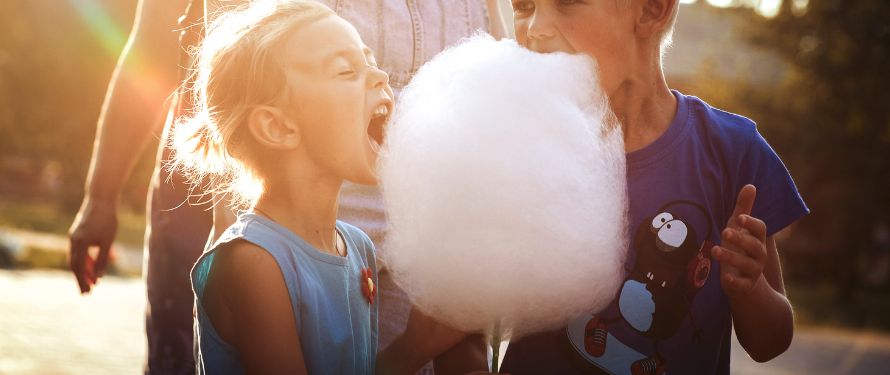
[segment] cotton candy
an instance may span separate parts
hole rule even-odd
[[[498,41],[481,34],[443,52],[421,68],[402,93],[387,131],[378,170],[388,217],[388,232],[381,256],[397,282],[420,310],[451,326],[469,332],[489,332],[496,322],[516,338],[529,333],[558,328],[577,315],[601,311],[614,297],[624,274],[623,264],[627,247],[625,159],[621,130],[610,111],[597,79],[595,62],[590,57],[560,53],[539,54],[524,49],[511,40]]]

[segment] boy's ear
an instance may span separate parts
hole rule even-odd
[[[250,111],[247,120],[247,126],[251,135],[256,141],[264,146],[282,150],[297,148],[301,139],[300,130],[296,123],[290,120],[280,109],[270,106],[257,106]]]
[[[636,25],[636,33],[638,37],[645,38],[659,37],[668,31],[671,25],[675,13],[679,4],[679,0],[642,0]]]

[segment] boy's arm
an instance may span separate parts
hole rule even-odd
[[[177,20],[185,8],[186,0],[141,0],[138,4],[134,24],[127,43],[119,59],[108,88],[99,119],[91,163],[85,185],[86,194],[70,230],[70,266],[76,277],[82,293],[88,292],[104,271],[110,247],[115,238],[117,225],[117,201],[121,187],[147,144],[162,128],[165,102],[178,84],[180,55]],[[86,252],[90,246],[98,246],[100,250],[95,266]]]
[[[766,362],[783,353],[790,345],[793,335],[793,315],[791,305],[785,294],[780,265],[775,241],[772,236],[766,239],[768,258],[762,276],[749,293],[730,298],[733,321],[739,341],[751,358],[759,362]]]
[[[739,341],[751,357],[758,362],[766,362],[783,353],[790,345],[793,334],[793,315],[790,303],[786,297],[779,258],[774,237],[766,235],[766,224],[762,221],[750,216],[756,194],[756,190],[753,185],[747,185],[740,191],[735,210],[722,234],[723,244],[712,249],[712,256],[721,263],[721,283],[729,299],[734,325]]]

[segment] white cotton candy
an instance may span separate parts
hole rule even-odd
[[[422,311],[463,331],[488,331],[498,320],[514,337],[563,326],[570,318],[599,311],[613,299],[622,278],[626,247],[626,221],[625,158],[621,133],[612,116],[596,79],[595,64],[589,57],[564,54],[536,54],[509,40],[496,41],[482,34],[445,51],[423,66],[403,91],[387,133],[379,171],[390,225],[382,257],[395,279]]]

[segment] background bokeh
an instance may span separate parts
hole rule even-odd
[[[718,107],[752,118],[788,167],[813,213],[779,235],[779,244],[787,285],[800,329],[790,352],[766,366],[733,367],[740,372],[799,371],[780,367],[806,363],[814,373],[858,373],[887,368],[890,345],[886,335],[890,330],[890,2],[883,0],[684,0],[672,46],[664,58],[670,86],[700,97]],[[67,244],[65,234],[80,203],[101,103],[118,55],[125,44],[136,8],[136,0],[1,0],[0,5],[0,267],[0,349],[0,373],[116,373],[138,371],[144,346],[141,329],[144,287],[140,280],[145,198],[157,141],[152,143],[123,190],[115,272],[92,296],[78,297],[75,280],[65,273]],[[69,347],[70,356],[49,354],[58,347]],[[106,348],[127,352],[128,356],[108,356]],[[103,314],[115,314],[125,320],[107,320]],[[150,88],[151,76],[141,77]]]

